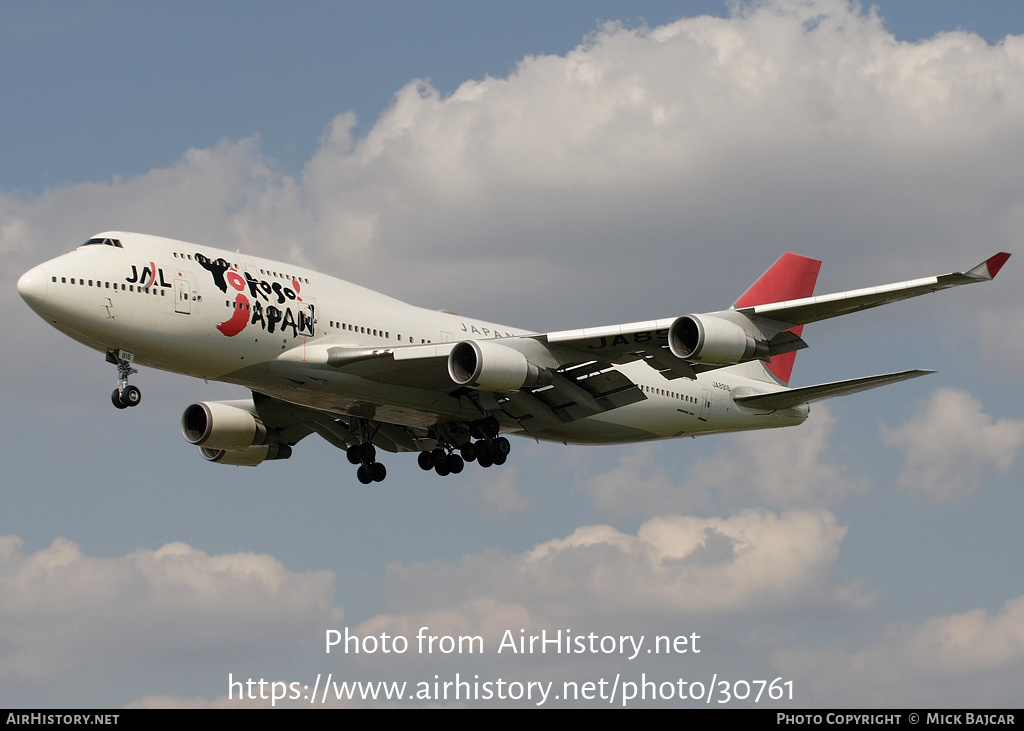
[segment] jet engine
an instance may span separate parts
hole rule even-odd
[[[514,391],[523,388],[549,384],[551,379],[549,374],[528,360],[525,355],[517,350],[489,340],[468,340],[457,343],[451,351],[448,360],[449,375],[456,384],[488,391]]]
[[[267,460],[286,459],[292,455],[292,448],[287,445],[280,444],[276,445],[254,445],[242,450],[234,450],[212,449],[205,447],[199,447],[200,455],[208,461],[228,465],[255,466]]]
[[[201,402],[190,405],[181,416],[181,431],[187,442],[198,446],[204,459],[221,464],[242,465],[257,465],[266,460],[285,459],[291,457],[291,447],[285,444],[277,444],[275,440],[276,434],[269,434],[256,414],[251,400],[218,402]]]
[[[676,319],[669,328],[668,340],[671,352],[678,357],[687,361],[726,365],[757,359],[767,358],[769,354],[768,343],[754,339],[739,325],[726,319],[705,315],[687,315]]]
[[[201,402],[190,405],[182,415],[181,428],[184,438],[191,444],[212,449],[235,450],[245,449],[253,445],[263,444],[266,440],[266,429],[253,412],[251,401],[235,401],[231,402]]]

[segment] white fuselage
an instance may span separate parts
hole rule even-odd
[[[36,267],[22,277],[18,288],[33,309],[56,328],[99,352],[129,351],[141,365],[244,386],[281,400],[335,413],[425,429],[438,423],[479,418],[480,408],[454,385],[419,383],[412,373],[407,384],[382,383],[306,357],[331,346],[383,349],[411,345],[530,336],[529,331],[405,304],[390,297],[301,267],[153,236],[109,231],[95,239],[118,242],[86,245]],[[570,443],[612,443],[794,425],[806,419],[807,406],[772,411],[744,408],[733,401],[733,391],[768,392],[784,388],[762,374],[758,363],[722,368],[690,378],[667,379],[641,360],[615,367],[642,390],[645,400],[530,434],[539,438]]]

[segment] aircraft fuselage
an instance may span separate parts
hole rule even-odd
[[[102,353],[132,353],[136,364],[239,385],[279,400],[334,414],[424,429],[440,424],[479,419],[492,398],[411,368],[407,379],[395,375],[387,382],[322,361],[325,349],[382,349],[449,344],[469,340],[503,341],[537,335],[527,330],[413,306],[386,295],[301,267],[153,236],[109,231],[96,236],[90,243],[32,269],[19,280],[19,290],[32,308],[58,330]],[[809,413],[806,405],[773,410],[744,408],[731,398],[736,389],[767,392],[783,388],[766,378],[749,379],[750,367],[722,368],[690,378],[667,379],[640,359],[614,366],[642,392],[632,403],[562,423],[555,421],[529,429],[530,437],[572,443],[614,443],[800,424]],[[501,421],[504,432],[522,432],[514,422]]]

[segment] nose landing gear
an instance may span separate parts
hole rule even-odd
[[[115,364],[118,369],[118,385],[111,395],[111,399],[114,406],[119,409],[137,406],[141,401],[141,392],[139,388],[128,384],[129,376],[139,371],[131,366],[134,358],[133,354],[123,350],[107,353],[107,361]]]

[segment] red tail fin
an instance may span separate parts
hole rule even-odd
[[[822,261],[786,252],[733,304],[736,309],[812,296]],[[789,382],[795,359],[795,351],[775,356],[765,365],[772,374],[785,384]],[[799,336],[802,332],[803,325],[789,330]]]

